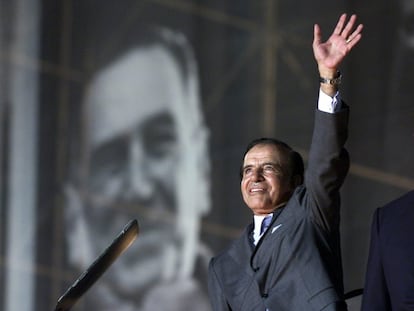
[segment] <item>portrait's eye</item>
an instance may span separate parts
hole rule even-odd
[[[178,143],[177,138],[175,124],[170,114],[163,113],[147,121],[144,126],[142,135],[143,139],[143,145],[146,153],[148,157],[157,160],[161,160],[172,155],[175,155]]]
[[[118,137],[105,143],[93,151],[90,159],[89,182],[90,189],[94,192],[100,192],[105,191],[105,184],[114,178],[120,175],[124,171],[127,164],[128,156],[128,142],[126,138],[122,137]]]

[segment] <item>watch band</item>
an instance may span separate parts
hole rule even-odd
[[[340,84],[341,84],[342,75],[341,72],[338,71],[336,77],[332,78],[332,79],[321,77],[319,77],[319,82],[321,83],[328,84],[336,86]]]

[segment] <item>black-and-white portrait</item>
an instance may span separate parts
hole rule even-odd
[[[119,47],[103,49],[103,55],[108,49],[111,53],[100,63],[99,55],[95,55],[99,67],[91,74],[82,99],[81,118],[81,129],[77,147],[81,152],[78,160],[71,169],[72,177],[65,186],[66,207],[65,212],[69,263],[82,271],[98,256],[118,230],[132,218],[137,218],[140,225],[140,232],[137,242],[119,260],[85,300],[90,302],[86,309],[113,310],[152,310],[156,308],[181,310],[191,308],[208,311],[206,294],[194,275],[197,268],[206,269],[210,255],[209,249],[199,238],[201,217],[210,210],[208,135],[200,104],[199,79],[196,62],[192,48],[183,34],[169,29],[153,26],[137,31],[133,37],[128,39],[128,46],[119,52]]]

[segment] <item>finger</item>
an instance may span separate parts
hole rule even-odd
[[[355,36],[352,40],[347,43],[347,47],[349,51],[350,50],[359,42],[362,37],[362,36],[363,35],[359,34]]]
[[[349,34],[352,30],[354,26],[357,17],[354,13],[350,18],[348,22],[344,28],[341,34],[342,37],[346,39],[347,37],[348,39]]]
[[[358,37],[358,41],[359,41],[361,37],[361,33],[363,28],[363,26],[361,23],[355,30],[348,38],[346,41],[347,46],[348,45],[352,42],[353,42],[357,43],[355,41]]]
[[[354,40],[355,37],[362,32],[363,26],[361,23],[348,38],[347,40],[347,44],[348,43],[353,40]]]
[[[321,41],[321,32],[320,28],[318,24],[315,24],[314,27],[314,36],[313,45],[319,45]]]
[[[342,31],[344,23],[345,23],[346,17],[347,16],[346,13],[343,13],[340,17],[336,26],[334,30],[333,34],[340,35]]]

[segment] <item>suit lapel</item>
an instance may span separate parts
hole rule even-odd
[[[277,234],[277,235],[285,229],[283,226],[291,216],[289,216],[290,213],[286,206],[281,207],[275,211],[271,222],[268,229],[261,238],[258,242],[252,253],[250,261],[250,265],[253,269],[256,265],[255,262],[255,258],[258,252],[261,248],[263,243],[270,239],[272,234]],[[267,255],[271,255],[271,252],[266,251],[265,254]],[[272,248],[276,247],[272,240]]]

